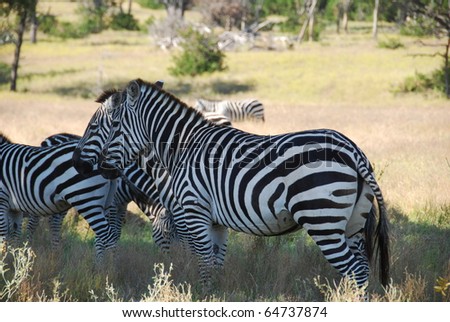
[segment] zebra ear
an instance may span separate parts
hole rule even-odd
[[[127,103],[133,105],[134,103],[137,99],[140,93],[140,87],[137,81],[131,81],[127,87],[126,92],[127,90]]]
[[[112,95],[111,96],[107,102],[108,102],[106,105],[106,111],[111,115],[113,111],[120,107],[120,106],[122,102],[122,94],[121,92],[117,92]]]

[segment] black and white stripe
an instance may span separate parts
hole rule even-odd
[[[78,162],[106,162],[115,167],[135,159],[144,151],[153,151],[157,159],[171,176],[171,188],[184,213],[183,217],[174,216],[175,225],[186,229],[177,233],[183,235],[200,258],[201,274],[204,281],[209,281],[209,268],[214,264],[215,254],[226,250],[227,228],[255,235],[268,236],[285,234],[303,227],[319,247],[329,263],[343,275],[352,277],[362,286],[368,279],[373,237],[378,240],[382,284],[386,284],[389,272],[387,221],[383,198],[368,159],[354,143],[343,135],[333,130],[315,130],[272,136],[259,136],[228,127],[217,127],[208,122],[198,113],[158,87],[140,80],[130,82],[119,104],[107,112],[113,119],[111,131],[103,152],[97,152],[88,145],[79,145]],[[377,200],[379,211],[379,220],[376,232],[367,229],[367,223],[375,219],[372,210],[374,196]],[[100,129],[94,126],[94,130],[89,126],[87,132],[92,140],[101,142],[101,138],[93,138]],[[100,160],[102,155],[107,159]]]
[[[105,180],[98,171],[86,177],[80,175],[72,166],[72,154],[78,143],[70,142],[52,147],[35,147],[12,143],[4,136],[0,134],[0,153],[1,157],[0,180],[0,242],[8,235],[8,218],[15,214],[22,213],[30,213],[36,215],[45,216],[63,213],[73,206],[88,223],[96,235],[96,252],[98,260],[102,258],[104,250],[115,246],[118,235],[111,227],[107,220],[108,212],[113,211],[112,201],[116,188],[115,181]]]
[[[194,108],[203,113],[207,112],[213,112],[221,114],[227,117],[231,122],[242,121],[248,119],[260,120],[264,121],[264,108],[262,103],[255,99],[248,99],[236,101],[227,100],[217,101],[202,99],[198,99],[195,104]]]
[[[114,196],[115,215],[107,219],[120,236],[123,222],[128,204],[133,201],[152,222],[152,236],[154,241],[163,251],[167,252],[173,241],[177,238],[173,224],[170,220],[172,216],[159,201],[159,195],[154,180],[134,162],[128,167],[126,167],[117,182],[117,189]],[[62,222],[67,212],[50,216],[49,220],[52,239],[52,248],[54,249],[58,247],[60,240]],[[59,133],[46,138],[40,145],[44,147],[54,146],[72,141],[78,143],[81,137],[77,135],[66,133]],[[27,235],[29,240],[36,229],[40,216],[30,214],[30,219],[27,226]],[[168,236],[172,239],[165,238]]]

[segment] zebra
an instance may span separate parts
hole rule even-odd
[[[127,206],[131,201],[135,202],[141,211],[149,218],[152,223],[152,237],[155,243],[163,252],[167,253],[170,247],[177,238],[171,214],[166,209],[159,201],[159,195],[154,180],[146,172],[139,168],[136,163],[132,163],[131,165],[123,170],[123,173],[117,183],[117,189],[114,196],[114,201],[116,213],[114,218],[109,218],[110,224],[113,224],[120,237],[121,229]],[[55,214],[49,217],[50,228],[52,237],[52,249],[57,249],[60,241],[62,221],[68,212],[64,212],[60,214]],[[48,147],[58,145],[67,142],[78,142],[81,137],[75,134],[63,133],[59,133],[46,138],[41,144],[42,147]],[[27,226],[27,235],[29,242],[38,224],[40,216],[30,214],[30,219]]]
[[[177,221],[176,228],[173,217],[184,218],[184,213],[173,194],[171,186],[171,177],[164,167],[160,164],[153,155],[144,153],[140,160],[140,167],[144,169],[155,181],[160,197],[160,201],[168,211],[166,216],[157,216],[154,223],[158,228],[158,234],[164,234],[163,242],[170,244],[174,241],[180,241],[183,247],[190,243],[184,239],[188,238],[186,228],[181,221]],[[92,146],[94,150],[100,151],[108,133],[102,130],[110,128],[111,119],[105,108],[110,105],[121,105],[121,92],[115,89],[106,91],[98,97],[97,102],[101,104],[89,123],[94,125],[87,129],[83,137],[80,141],[79,146],[87,145]],[[74,167],[83,174],[88,174],[94,168],[94,162],[82,160],[85,156],[77,154],[81,152],[77,149],[74,154]],[[215,251],[214,256],[214,266],[219,268],[223,267],[226,249],[226,244],[223,244],[214,246]],[[211,119],[209,115],[201,115],[213,125],[218,119]],[[111,104],[103,104],[107,101],[111,101]]]
[[[264,107],[262,103],[255,99],[248,99],[237,101],[224,100],[222,101],[215,101],[203,99],[198,99],[193,107],[201,112],[215,112],[226,116],[229,120],[233,122],[238,121],[242,121],[246,119],[251,119],[260,120],[264,121]]]
[[[62,213],[54,214],[48,217],[51,235],[51,246],[52,250],[58,249],[60,243],[61,231],[63,221],[67,214],[67,211],[63,211]],[[68,142],[78,140],[82,137],[77,135],[68,133],[60,133],[48,137],[39,145],[42,147],[49,147]],[[26,237],[29,244],[31,244],[32,238],[37,227],[41,216],[29,213],[29,220],[27,226],[27,230]]]
[[[203,116],[208,120],[218,125],[225,126],[232,126],[232,124],[229,118],[226,116],[222,114],[214,112],[202,112]]]
[[[109,136],[101,152],[89,145],[80,144],[74,154],[75,164],[82,165],[91,162],[106,162],[110,168],[135,159],[141,152],[148,149],[153,150],[159,161],[170,174],[172,191],[185,213],[183,218],[174,217],[177,229],[180,221],[187,229],[187,240],[199,258],[201,280],[208,286],[210,279],[210,271],[214,258],[215,248],[226,246],[227,228],[254,235],[269,236],[286,234],[304,228],[320,249],[327,260],[342,276],[351,276],[361,288],[367,282],[375,237],[380,264],[380,278],[383,285],[387,285],[389,273],[389,242],[387,213],[382,194],[369,161],[359,147],[344,135],[334,130],[322,129],[270,136],[255,135],[229,127],[218,127],[205,120],[196,110],[189,107],[169,93],[150,83],[137,79],[128,84],[124,97],[107,112],[113,119]],[[379,218],[376,230],[366,229],[374,219],[374,197],[378,203]],[[99,131],[98,124],[89,124],[86,131],[97,144],[100,137],[94,138]]]
[[[107,219],[108,213],[115,211],[112,202],[113,196],[116,189],[116,182],[104,179],[97,170],[88,177],[81,176],[72,166],[72,154],[77,145],[77,142],[69,142],[48,148],[36,147],[13,143],[4,135],[0,133],[0,153],[1,157],[0,180],[0,244],[3,242],[8,233],[8,219],[26,212],[42,216],[46,216],[64,212],[73,207],[79,212],[88,223],[95,234],[96,259],[100,262],[106,249],[114,248],[117,240],[117,233],[112,228]]]

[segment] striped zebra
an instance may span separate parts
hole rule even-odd
[[[159,161],[170,174],[173,193],[185,212],[183,218],[173,217],[177,227],[181,221],[186,228],[190,245],[200,259],[200,271],[202,280],[207,284],[210,279],[210,270],[218,247],[226,246],[227,228],[254,235],[269,236],[284,234],[304,228],[318,246],[329,263],[342,275],[353,277],[361,287],[369,278],[369,263],[372,256],[374,239],[377,243],[380,263],[380,277],[383,285],[387,285],[389,273],[389,243],[387,214],[381,191],[375,179],[371,165],[365,155],[350,139],[333,130],[316,130],[271,136],[254,135],[230,127],[217,127],[206,121],[200,114],[157,86],[138,79],[129,83],[120,103],[107,112],[113,119],[104,150],[100,152],[90,145],[79,144],[74,162],[81,164],[88,162],[107,162],[107,167],[118,167],[121,163],[136,159],[142,151],[153,150]],[[376,230],[367,229],[375,219],[372,206],[375,196],[379,210],[379,218]],[[92,140],[99,142],[99,138],[94,138],[100,131],[97,124],[89,124],[86,132]]]
[[[203,116],[208,120],[215,124],[223,126],[232,126],[232,124],[230,120],[227,116],[224,115],[216,112],[202,112]]]
[[[140,167],[144,169],[155,181],[160,198],[160,201],[168,211],[164,216],[157,216],[154,223],[158,228],[158,232],[154,231],[154,235],[164,233],[164,237],[160,240],[170,245],[175,240],[179,240],[185,244],[189,244],[189,241],[183,240],[189,237],[185,226],[182,220],[177,221],[177,225],[175,230],[174,217],[183,218],[184,212],[173,194],[171,181],[171,177],[165,168],[157,160],[151,153],[140,158]],[[117,90],[109,90],[100,95],[96,102],[102,103],[91,119],[90,123],[92,126],[87,128],[85,133],[79,144],[81,146],[91,146],[93,150],[101,151],[104,142],[108,134],[105,130],[111,126],[111,118],[106,108],[111,105],[119,106],[121,103],[121,92]],[[74,152],[74,165],[80,173],[86,174],[90,173],[95,166],[96,161],[84,160],[85,156],[80,154],[80,149]],[[215,246],[214,261],[214,266],[219,267],[223,266],[226,249],[226,244],[222,243],[221,246]],[[201,115],[214,124],[223,118],[216,119],[209,115]]]
[[[87,177],[81,175],[72,167],[72,154],[78,142],[70,142],[47,148],[30,146],[13,143],[2,134],[0,134],[0,153],[1,157],[0,180],[0,242],[3,242],[8,233],[8,221],[13,217],[26,213],[43,216],[62,213],[73,207],[79,212],[88,223],[95,234],[96,238],[95,246],[97,260],[101,260],[106,249],[112,248],[116,245],[117,233],[111,227],[107,219],[108,213],[114,211],[112,203],[114,193],[116,189],[116,181],[109,181],[103,178],[98,171]]]
[[[213,112],[221,114],[227,117],[232,122],[238,121],[242,121],[246,119],[251,119],[260,120],[264,121],[264,108],[262,103],[255,99],[249,99],[237,101],[224,100],[222,101],[217,101],[201,99],[198,99],[193,107],[202,113],[207,112]]]
[[[171,221],[172,216],[159,201],[159,195],[154,180],[146,172],[139,168],[136,163],[132,163],[130,166],[125,168],[117,183],[117,189],[114,196],[115,212],[114,218],[107,218],[114,229],[120,234],[124,218],[128,204],[133,201],[150,220],[152,223],[152,237],[156,245],[160,247],[164,252],[168,252],[170,246],[177,238],[173,223]],[[67,212],[59,214],[55,214],[49,217],[50,228],[52,237],[52,248],[55,249],[59,246],[62,222]],[[46,147],[54,146],[68,142],[78,142],[81,137],[77,135],[65,133],[59,133],[46,138],[40,145]],[[40,216],[30,214],[30,219],[27,226],[27,235],[29,242],[38,224]]]

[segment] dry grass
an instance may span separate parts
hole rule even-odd
[[[438,67],[440,62],[438,58],[408,56],[413,53],[430,51],[415,44],[412,38],[400,38],[406,47],[395,51],[381,49],[365,35],[342,36],[326,33],[320,43],[306,44],[287,52],[270,52],[264,51],[227,53],[228,72],[196,78],[175,79],[167,74],[171,53],[154,48],[148,34],[110,31],[84,39],[63,42],[40,35],[40,42],[36,45],[24,44],[18,93],[8,93],[6,84],[0,84],[0,130],[16,142],[37,145],[47,136],[59,132],[82,134],[97,105],[93,101],[100,91],[107,88],[121,86],[131,79],[139,77],[152,81],[164,79],[166,88],[191,104],[199,95],[213,98],[256,97],[266,105],[266,123],[236,123],[237,127],[254,133],[273,134],[315,128],[333,128],[349,136],[364,150],[375,166],[384,195],[390,205],[393,241],[392,286],[385,294],[372,277],[369,290],[373,299],[430,301],[446,299],[433,291],[437,277],[449,278],[448,255],[450,251],[450,167],[448,163],[450,143],[450,117],[448,101],[435,95],[395,95],[389,90],[415,71],[427,72]],[[149,225],[140,217],[132,219],[125,227],[114,264],[102,273],[94,274],[92,235],[85,223],[72,214],[64,224],[64,244],[60,252],[53,254],[48,249],[48,230],[41,229],[32,245],[36,255],[32,273],[20,287],[21,300],[136,300],[152,293],[146,285],[153,285],[154,265],[160,263],[174,268],[171,277],[163,280],[172,292],[181,284],[185,286],[186,299],[203,300],[199,286],[196,259],[179,249],[169,256],[162,256],[151,241]],[[227,301],[260,300],[290,300],[313,301],[331,299],[313,282],[316,276],[338,277],[304,233],[275,238],[261,239],[232,233],[224,271],[215,274],[215,297]],[[75,19],[57,1],[39,2],[41,6],[51,5],[53,13],[63,13],[68,20]],[[0,62],[9,64],[12,57],[12,46],[0,46]],[[348,288],[330,281],[328,291],[340,294]],[[151,13],[134,5],[142,21]]]

